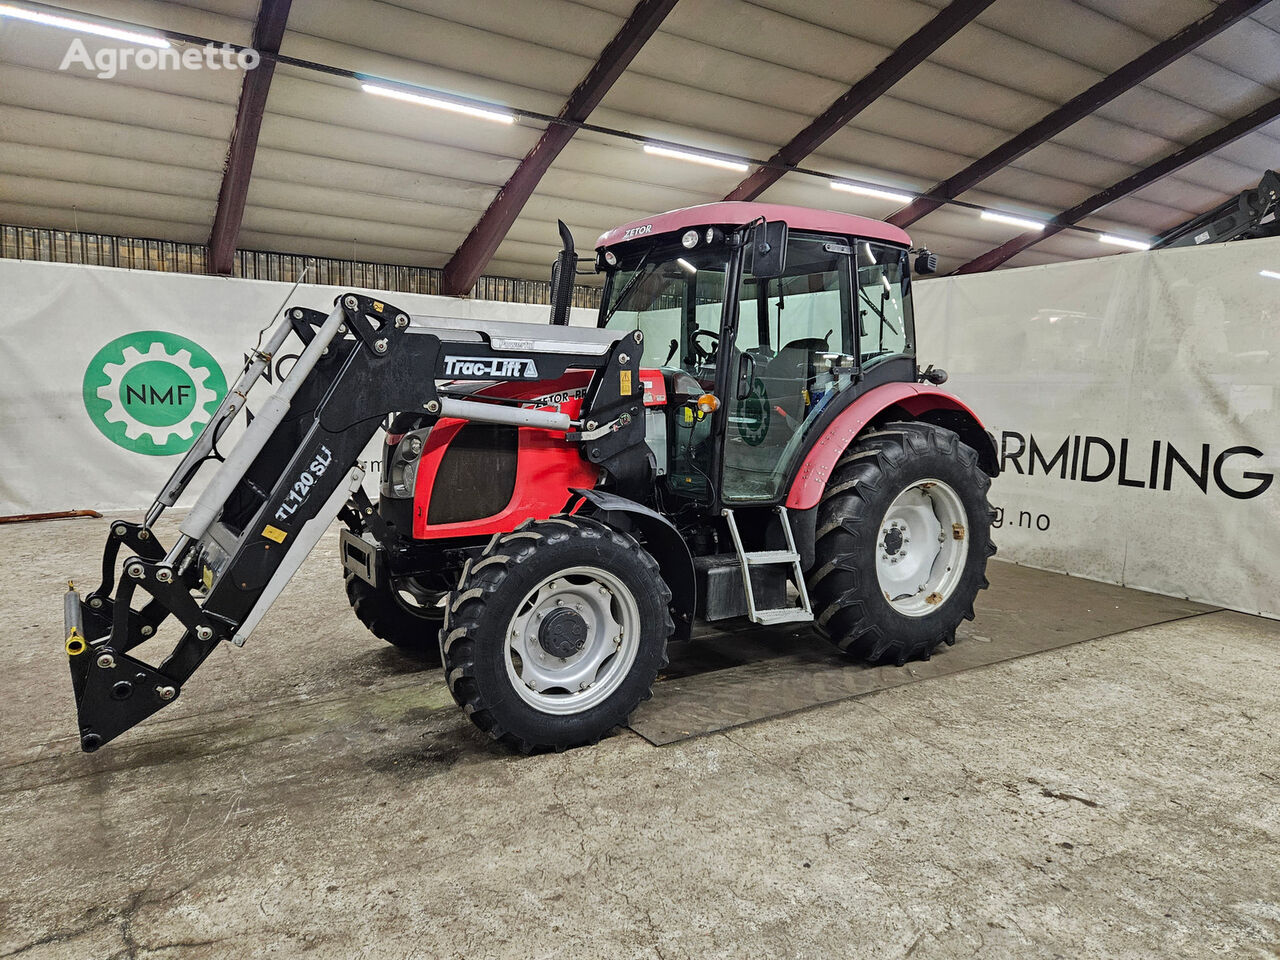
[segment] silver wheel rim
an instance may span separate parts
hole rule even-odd
[[[516,693],[527,703],[544,713],[559,715],[579,714],[603,702],[623,683],[635,661],[639,649],[640,615],[633,593],[614,575],[597,567],[580,566],[560,571],[546,578],[524,596],[508,628],[504,649],[506,671]],[[554,609],[569,608],[586,622],[586,634],[582,647],[567,657],[559,657],[545,649],[539,637],[543,621]]]
[[[901,492],[890,505],[882,521],[876,545],[876,569],[881,591],[896,611],[910,617],[923,617],[934,613],[953,595],[959,584],[966,564],[968,543],[967,515],[958,494],[947,484],[933,478],[914,483]]]

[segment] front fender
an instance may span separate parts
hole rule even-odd
[[[606,523],[622,531],[637,529],[644,535],[646,547],[656,560],[672,593],[671,604],[675,629],[672,639],[678,641],[689,639],[696,610],[697,590],[692,556],[682,536],[666,517],[639,503],[608,492],[574,488],[573,493],[583,499],[572,511]]]
[[[818,503],[832,471],[849,444],[874,420],[887,410],[901,419],[913,419],[931,423],[953,430],[978,453],[980,467],[992,477],[998,474],[998,457],[994,441],[971,409],[954,396],[930,384],[895,382],[878,386],[859,396],[837,415],[808,451],[791,486],[786,504],[789,509],[809,509]]]

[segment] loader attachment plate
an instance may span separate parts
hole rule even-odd
[[[119,654],[103,649],[71,658],[71,670],[76,697],[81,747],[86,752],[91,752],[148,717],[176,698],[179,689],[168,678],[149,665],[125,654]]]

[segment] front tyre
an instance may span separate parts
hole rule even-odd
[[[666,643],[674,629],[668,606],[671,594],[653,557],[629,536],[595,520],[579,517],[557,517],[527,524],[493,541],[466,571],[449,600],[440,644],[450,693],[476,725],[493,738],[523,752],[548,749],[560,750],[598,741],[610,729],[625,722],[636,706],[650,695],[651,686],[666,661]]]
[[[415,580],[407,579],[374,587],[347,570],[344,575],[346,593],[353,612],[365,627],[376,636],[433,666],[439,664],[438,630],[443,620],[443,607],[439,605],[441,593],[423,590]]]
[[[979,467],[977,454],[951,431],[922,422],[893,423],[861,437],[851,445],[834,470],[819,507],[814,569],[808,584],[816,609],[816,626],[847,654],[874,663],[902,664],[911,659],[927,659],[939,643],[953,643],[960,620],[974,618],[973,604],[979,590],[986,587],[985,566],[995,549],[990,539],[989,477]]]

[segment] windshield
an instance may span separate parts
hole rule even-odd
[[[609,281],[602,313],[608,329],[640,330],[645,336],[645,363],[667,367],[677,367],[698,376],[712,366],[718,345],[725,277],[728,261],[727,248],[719,245],[689,252],[675,243],[641,250],[621,259]]]

